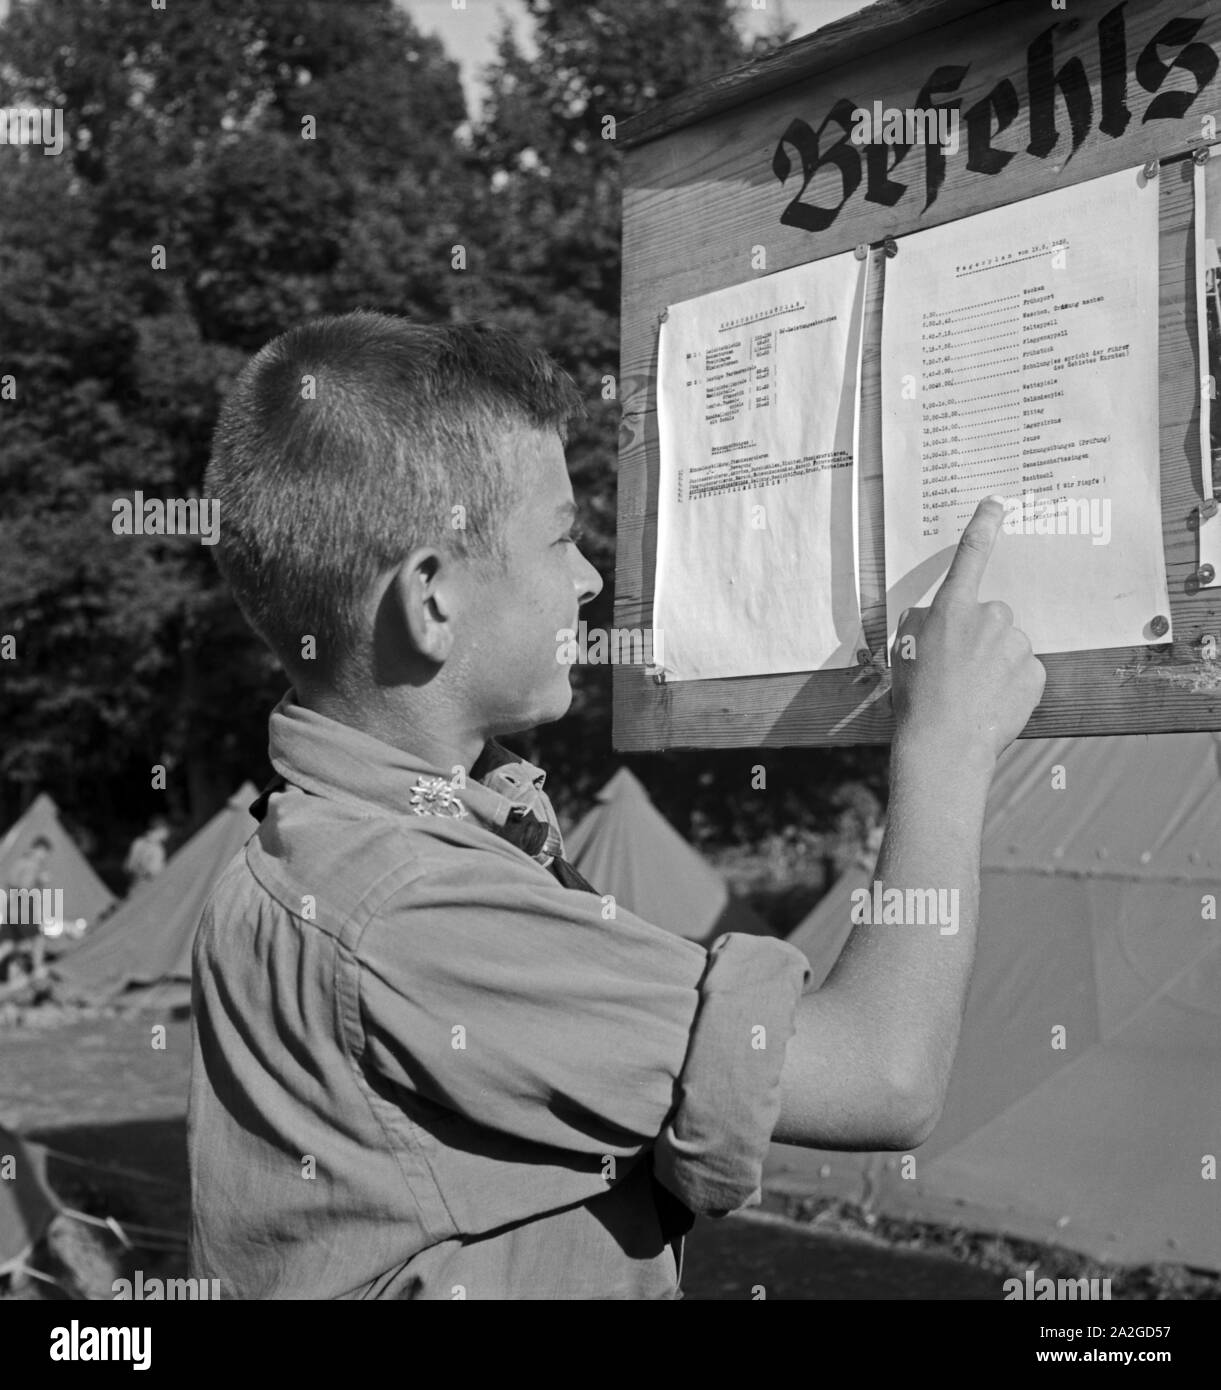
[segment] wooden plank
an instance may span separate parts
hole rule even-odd
[[[624,148],[633,148],[770,93],[790,83],[810,78],[867,54],[877,54],[900,43],[926,37],[933,30],[970,14],[999,5],[1029,4],[1029,0],[882,0],[765,55],[691,88],[626,121],[619,127],[617,141]]]
[[[1058,66],[1078,58],[1091,78],[1095,118],[1072,159],[1017,158],[995,180],[950,163],[936,201],[926,205],[923,188],[911,189],[890,208],[858,198],[819,234],[779,225],[769,154],[793,114],[791,88],[639,148],[626,161],[625,198],[621,441],[615,623],[619,628],[650,625],[654,579],[659,448],[656,418],[657,313],[667,304],[747,280],[752,247],[765,247],[769,272],[932,225],[1141,163],[1152,154],[1171,159],[1201,141],[1201,112],[1221,103],[1216,76],[1181,118],[1142,121],[1150,94],[1128,74],[1126,102],[1134,114],[1121,138],[1106,137],[1096,128],[1101,102],[1095,74],[1098,20],[1116,8],[1099,0],[1074,0],[1075,26],[1055,48]],[[1189,523],[1201,491],[1194,297],[1191,279],[1192,160],[1180,157],[1162,169],[1160,188],[1160,429],[1164,535],[1175,639],[1172,646],[1047,655],[1048,689],[1024,736],[1221,728],[1221,663],[1201,661],[1198,643],[1205,633],[1221,634],[1221,591],[1195,585],[1196,539]],[[615,669],[615,746],[623,751],[674,747],[886,742],[893,732],[888,698],[877,698],[878,678],[854,670],[656,685],[638,667]],[[1017,88],[1028,45],[1048,26],[1046,12],[1035,16],[1005,7],[1011,32],[998,34],[996,19],[972,15],[937,36],[935,55],[915,42],[882,72],[858,64],[837,72],[834,91],[881,97],[885,105],[907,105],[931,64],[965,64],[971,77],[963,104],[975,103],[1007,73]],[[874,280],[866,309],[859,471],[863,618],[871,649],[880,653],[885,631],[882,527],[880,333],[885,256],[873,251]],[[1129,67],[1170,17],[1201,22],[1195,38],[1216,51],[1221,11],[1209,4],[1130,0],[1124,8]],[[1020,151],[1030,136],[1018,118],[1006,148]],[[1197,79],[1175,73],[1166,85],[1190,94]],[[833,100],[827,91],[810,101],[813,121]],[[1169,66],[1182,41],[1157,51]],[[1069,143],[1060,101],[1061,146]]]

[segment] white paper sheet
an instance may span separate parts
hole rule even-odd
[[[1203,497],[1216,496],[1221,486],[1220,471],[1213,463],[1214,450],[1221,459],[1221,402],[1217,397],[1221,387],[1221,146],[1212,146],[1210,159],[1194,169],[1196,286],[1198,338],[1202,377],[1201,388],[1200,433]],[[1221,507],[1210,515],[1201,515],[1198,544],[1199,568],[1211,565],[1214,577],[1201,587],[1221,585]]]
[[[979,499],[997,494],[1007,501],[1006,529],[998,538],[979,597],[1006,601],[1038,654],[1165,642],[1172,638],[1161,526],[1158,418],[1158,182],[1134,168],[900,239],[898,255],[887,263],[882,335],[883,441],[888,653],[903,609],[931,602]]]
[[[861,328],[868,263],[850,252],[670,306],[660,332],[658,382],[660,457],[657,562],[653,624],[655,661],[668,682],[854,666],[865,639],[860,617],[856,509]]]

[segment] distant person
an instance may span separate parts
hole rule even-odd
[[[874,869],[885,837],[886,819],[884,815],[880,819],[873,821],[865,832],[864,840],[857,853],[855,862],[858,867],[868,870]]]
[[[0,976],[10,971],[39,978],[43,973],[45,956],[45,939],[41,923],[42,905],[40,901],[36,912],[32,905],[21,912],[21,900],[14,897],[14,891],[41,893],[51,886],[48,865],[53,846],[47,837],[39,835],[16,861],[8,876],[3,906],[4,921],[0,925]]]
[[[123,868],[129,879],[129,893],[160,875],[166,864],[166,845],[169,835],[169,825],[165,818],[158,816],[151,821],[147,830],[132,842]]]

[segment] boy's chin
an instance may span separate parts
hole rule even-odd
[[[504,726],[497,729],[495,736],[510,735],[527,731],[536,727],[554,722],[562,718],[570,709],[574,693],[566,675],[563,685],[550,690],[528,710],[524,710],[508,720]]]
[[[550,697],[544,710],[535,721],[536,724],[544,724],[557,721],[569,711],[574,697],[569,678],[566,674],[563,684]]]

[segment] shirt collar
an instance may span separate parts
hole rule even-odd
[[[553,807],[543,789],[546,773],[491,739],[465,777],[451,768],[442,769],[414,755],[299,704],[290,689],[273,711],[268,722],[270,763],[287,782],[323,797],[374,804],[401,815],[433,814],[467,817],[500,835],[527,810],[546,823],[549,831],[541,851],[533,856],[545,864],[564,849]]]

